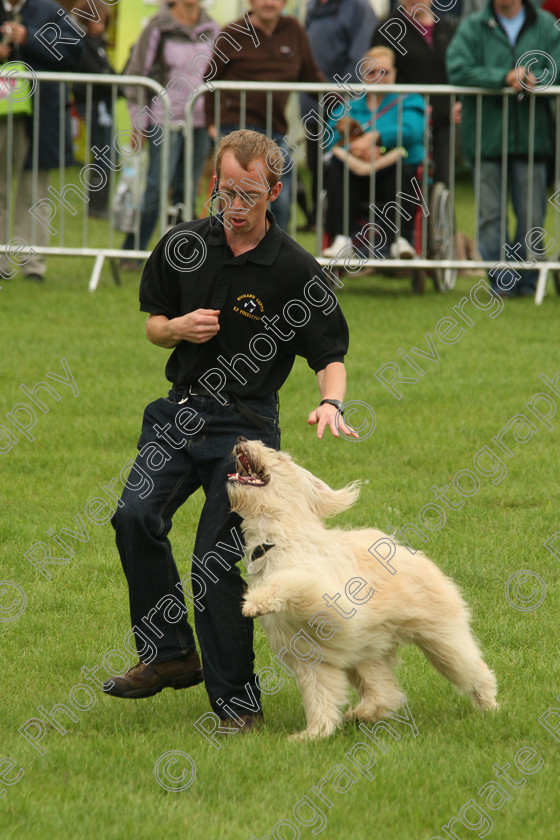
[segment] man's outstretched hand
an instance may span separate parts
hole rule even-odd
[[[318,407],[309,413],[307,421],[309,425],[317,425],[317,437],[321,440],[327,425],[330,429],[333,437],[339,437],[339,430],[342,434],[357,438],[359,437],[358,433],[344,422],[343,416],[339,413],[337,407],[327,403]]]

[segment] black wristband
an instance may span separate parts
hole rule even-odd
[[[325,404],[329,404],[335,406],[340,413],[342,417],[344,413],[344,404],[340,400],[332,399],[323,399],[319,405],[321,406]]]

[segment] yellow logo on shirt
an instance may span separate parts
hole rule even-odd
[[[264,307],[260,299],[256,297],[253,293],[243,293],[237,297],[237,305],[233,305],[233,311],[238,313],[243,316],[255,320],[260,320],[261,316],[264,311]]]

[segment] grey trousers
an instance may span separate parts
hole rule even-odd
[[[35,191],[33,173],[29,170],[23,170],[28,150],[28,139],[26,131],[26,117],[15,117],[10,121],[6,118],[0,118],[0,167],[9,173],[9,177],[0,179],[0,246],[5,245],[13,238],[21,239],[26,246],[47,246],[49,235],[45,227],[30,215],[29,210],[35,201],[48,196],[49,174],[48,170],[38,170],[35,175],[36,182]],[[46,261],[44,255],[35,254],[30,257],[20,253],[16,259],[10,260],[5,252],[0,254],[0,271],[3,277],[13,277],[20,267],[23,275],[36,274],[43,276],[46,270]],[[12,137],[9,137],[10,126]]]

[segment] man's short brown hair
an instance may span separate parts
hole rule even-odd
[[[218,181],[220,177],[221,164],[223,156],[226,151],[232,151],[237,162],[243,169],[247,169],[253,161],[262,159],[265,163],[265,170],[264,174],[270,190],[280,179],[284,162],[284,155],[274,140],[261,133],[246,129],[240,129],[232,132],[222,138],[217,147],[215,158],[215,168]]]

